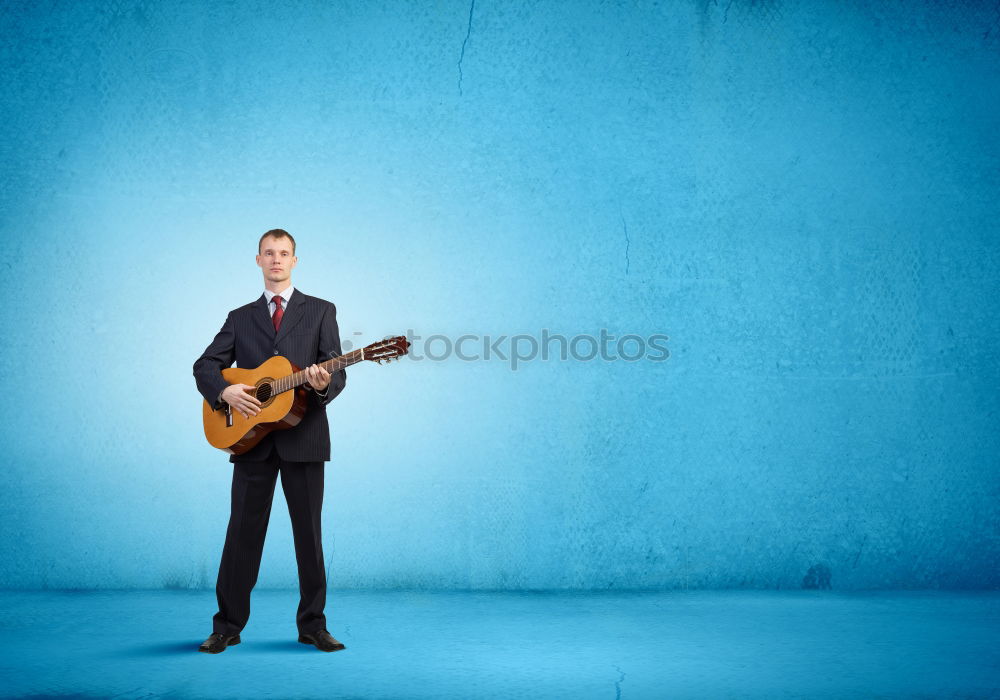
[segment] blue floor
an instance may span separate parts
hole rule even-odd
[[[223,698],[271,697],[362,698],[636,698],[927,697],[1000,697],[1000,593],[912,592],[847,593],[834,591],[684,591],[644,593],[329,592],[327,610],[329,629],[348,648],[329,654],[297,643],[294,622],[296,591],[254,591],[253,612],[241,644],[215,656],[196,652],[197,645],[211,632],[214,591],[0,592],[0,695],[7,697]]]

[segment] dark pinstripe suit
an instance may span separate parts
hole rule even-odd
[[[242,455],[229,456],[234,465],[231,499],[231,514],[217,582],[218,613],[213,617],[213,631],[230,635],[239,633],[248,622],[251,591],[257,579],[276,480],[279,472],[292,523],[300,587],[300,600],[296,621],[300,633],[310,633],[325,628],[326,579],[321,537],[324,462],[330,459],[329,427],[324,407],[345,389],[346,370],[333,372],[325,398],[310,390],[305,416],[295,428],[270,432],[255,448]],[[213,407],[227,383],[220,372],[234,363],[241,368],[255,368],[274,355],[283,355],[300,369],[342,354],[334,304],[294,289],[284,312],[279,332],[275,333],[265,296],[230,312],[221,330],[193,367],[198,390]]]

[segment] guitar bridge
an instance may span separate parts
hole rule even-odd
[[[227,403],[225,403],[226,427],[233,427],[233,422],[232,411],[231,406]]]

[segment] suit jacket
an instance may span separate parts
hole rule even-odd
[[[198,390],[213,408],[222,405],[216,400],[229,383],[222,377],[221,370],[232,366],[234,360],[238,368],[255,368],[274,355],[282,355],[301,369],[342,354],[335,304],[305,294],[295,288],[286,306],[279,331],[275,332],[265,295],[246,305],[230,311],[221,329],[202,355],[194,362],[193,371]],[[266,459],[274,447],[281,458],[288,461],[330,461],[330,441],[326,405],[342,392],[346,383],[346,369],[333,372],[325,398],[309,389],[306,413],[301,422],[293,428],[272,431],[251,450],[242,455],[230,455],[230,462],[255,461]]]

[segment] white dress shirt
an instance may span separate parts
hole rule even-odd
[[[267,289],[263,290],[268,304],[268,310],[272,317],[276,309],[276,305],[273,299],[276,296],[281,296],[283,300],[282,303],[282,308],[286,310],[289,301],[294,290],[294,286],[290,285],[278,295]]]

